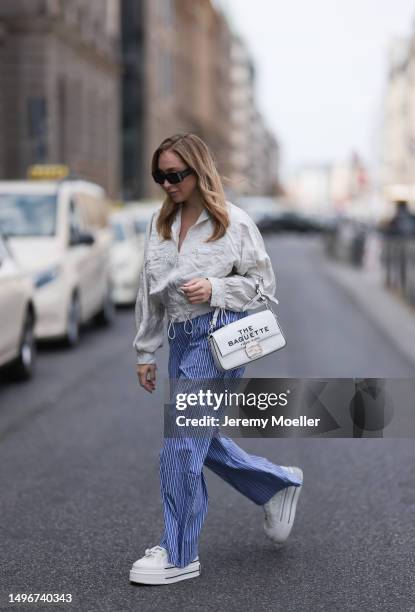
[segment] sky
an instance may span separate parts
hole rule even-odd
[[[415,21],[415,0],[216,0],[228,15],[232,28],[241,34],[247,44],[256,67],[256,90],[257,104],[272,132],[277,136],[282,148],[282,171],[287,177],[303,165],[344,161],[355,150],[374,171],[378,165],[382,120],[382,105],[386,82],[389,43],[393,38],[410,35]]]

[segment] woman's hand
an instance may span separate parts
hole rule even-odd
[[[156,369],[157,369],[155,364],[142,364],[137,366],[137,374],[139,381],[140,385],[147,391],[151,393],[155,390],[156,373]]]
[[[189,302],[193,304],[197,304],[207,302],[209,302],[211,296],[212,288],[211,284],[209,280],[205,278],[195,278],[181,286]]]

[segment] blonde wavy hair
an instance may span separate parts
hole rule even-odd
[[[212,155],[208,147],[202,139],[193,133],[179,133],[164,139],[152,156],[151,169],[152,173],[158,169],[159,156],[163,151],[170,150],[180,157],[187,166],[193,170],[197,178],[197,186],[205,206],[212,216],[214,227],[212,235],[208,238],[207,242],[217,240],[225,234],[230,222],[227,210],[223,186]],[[177,204],[167,195],[163,202],[157,221],[156,227],[159,234],[165,239],[171,239],[171,228],[177,209]]]

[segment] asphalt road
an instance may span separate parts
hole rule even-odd
[[[134,332],[133,311],[122,310],[111,330],[85,329],[81,346],[72,352],[56,347],[41,350],[36,379],[25,385],[0,383],[0,482],[1,574],[0,609],[103,611],[271,610],[275,611],[415,611],[414,566],[415,514],[414,440],[371,439],[246,439],[239,441],[245,449],[283,465],[300,465],[305,473],[294,529],[284,548],[275,550],[262,531],[262,511],[206,469],[210,504],[200,543],[201,577],[164,587],[133,586],[128,581],[129,566],[150,546],[157,544],[162,527],[158,472],[158,455],[162,434],[163,378],[166,374],[167,351],[160,353],[158,389],[151,396],[138,387],[132,343]],[[290,342],[274,361],[264,360],[246,370],[246,376],[271,377],[414,377],[415,366],[390,343],[386,335],[331,276],[325,273],[322,251],[317,240],[278,236],[267,243],[277,272],[280,322]],[[72,593],[73,604],[8,605],[8,593]]]

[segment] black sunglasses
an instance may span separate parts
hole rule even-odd
[[[180,182],[187,176],[193,172],[193,170],[189,168],[182,171],[171,172],[165,173],[158,169],[152,173],[153,178],[155,182],[162,185],[167,180],[171,184],[176,184]]]

